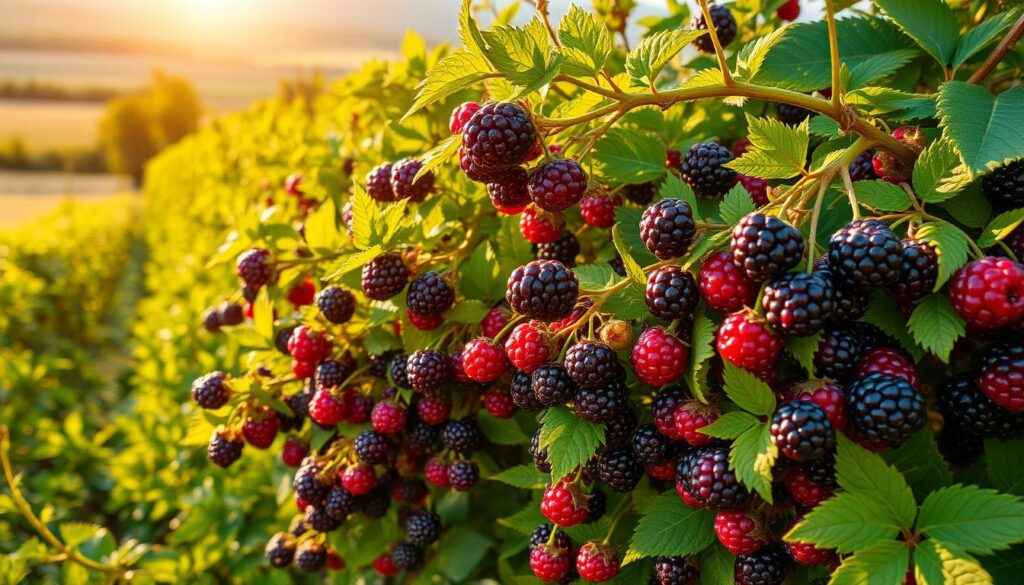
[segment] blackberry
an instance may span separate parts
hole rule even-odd
[[[466,122],[462,130],[462,152],[467,164],[483,173],[503,171],[523,162],[538,140],[537,131],[529,114],[515,103],[501,102],[485,104]]]
[[[570,378],[578,385],[584,387],[594,387],[625,379],[625,372],[618,360],[618,356],[613,349],[604,343],[586,340],[573,345],[567,350],[564,361],[564,367]]]
[[[205,330],[212,333],[219,332],[222,324],[220,318],[217,308],[212,307],[205,310],[202,315],[202,323]]]
[[[598,476],[601,481],[606,484],[614,491],[621,493],[625,493],[633,490],[643,475],[644,468],[630,447],[617,447],[606,451],[598,457]]]
[[[820,258],[816,261],[814,272],[832,283],[834,308],[831,322],[836,323],[854,321],[862,317],[867,311],[869,303],[869,291],[849,286],[830,269],[825,258]]]
[[[899,446],[925,425],[927,418],[923,395],[908,382],[900,378],[874,373],[856,380],[848,389],[846,395],[846,406],[848,416],[859,436],[874,444],[881,444],[892,447]]]
[[[227,326],[234,326],[243,323],[245,319],[243,309],[239,304],[227,301],[223,301],[217,309],[219,324]]]
[[[372,430],[364,430],[355,438],[354,447],[355,454],[361,462],[369,465],[373,465],[385,463],[388,459],[390,454],[391,446],[390,442],[387,437]]]
[[[348,290],[338,286],[331,286],[324,289],[318,294],[316,299],[317,305],[322,315],[330,322],[336,324],[341,324],[350,320],[354,314],[355,308],[355,296]]]
[[[982,190],[987,198],[997,210],[1003,211],[1016,208],[1024,207],[1024,159],[1020,159],[997,168],[982,178]]]
[[[860,321],[853,321],[855,322],[843,323],[842,327],[855,334],[861,345],[862,354],[866,354],[874,349],[881,348],[895,348],[900,347],[899,342],[890,336],[878,326],[871,323]]]
[[[452,287],[435,271],[429,271],[417,276],[410,282],[406,297],[406,303],[409,310],[419,316],[426,317],[440,315],[452,307],[455,300],[455,293]]]
[[[220,371],[213,371],[197,379],[192,383],[191,390],[192,399],[202,408],[207,409],[217,409],[227,404],[230,399],[230,390],[224,384],[226,375]]]
[[[430,449],[439,438],[439,429],[435,426],[429,424],[421,420],[414,419],[410,422],[406,432],[406,437],[410,444],[425,449]]]
[[[288,533],[282,532],[278,532],[268,541],[265,547],[264,553],[267,560],[272,567],[282,568],[291,564],[295,554],[296,548],[295,537]]]
[[[653,424],[647,424],[637,428],[632,435],[632,447],[641,463],[655,465],[663,463],[669,459],[672,454],[671,441],[659,432]]]
[[[796,126],[800,124],[811,115],[811,111],[797,106],[781,103],[776,103],[776,110],[777,118],[784,124],[791,126]]]
[[[624,262],[619,254],[617,252],[614,258],[608,262],[609,265],[617,275],[623,277],[627,276]]]
[[[422,560],[422,550],[414,544],[408,543],[397,543],[391,549],[391,556],[395,566],[402,570],[409,570],[418,567]]]
[[[729,449],[725,446],[709,446],[697,448],[681,456],[677,469],[677,481],[697,501],[710,509],[734,509],[747,501],[749,494],[746,488],[739,483],[729,463]]]
[[[658,184],[652,181],[647,183],[625,185],[622,189],[622,193],[628,201],[641,205],[647,205],[652,202],[658,190]]]
[[[782,585],[788,573],[789,565],[788,558],[780,545],[766,546],[751,554],[737,556],[734,565],[734,579],[737,585]]]
[[[804,254],[804,240],[802,234],[795,228],[777,217],[766,215],[760,212],[754,212],[744,217],[732,231],[731,254],[735,265],[742,270],[753,282],[761,282],[786,272],[799,264]]]
[[[559,237],[555,242],[536,244],[536,258],[543,260],[555,260],[568,267],[572,267],[576,266],[576,258],[580,252],[580,245],[578,239],[571,231],[563,229]]]
[[[341,520],[329,515],[325,509],[315,505],[309,504],[304,511],[304,516],[306,524],[313,530],[324,533],[331,532],[338,529],[341,524]]]
[[[425,392],[436,389],[448,381],[450,372],[448,356],[442,351],[428,349],[426,350],[418,350],[409,357],[406,364],[407,377],[409,386],[416,391]]]
[[[560,159],[543,163],[534,169],[529,178],[528,188],[531,200],[543,210],[555,213],[561,212],[578,203],[583,197],[587,189],[588,180],[587,175],[577,161],[570,159]]]
[[[375,167],[367,174],[365,179],[366,185],[366,191],[369,196],[376,201],[387,202],[396,200],[391,183],[392,163],[382,163]]]
[[[470,460],[460,460],[451,463],[448,468],[447,475],[449,481],[452,487],[458,491],[467,491],[479,480],[479,469],[476,463]]]
[[[391,382],[397,387],[405,389],[412,388],[408,379],[408,356],[401,352],[390,359],[388,366],[388,372],[391,377]]]
[[[654,568],[654,574],[651,585],[696,585],[700,579],[700,570],[695,564],[685,557],[677,556],[661,556],[656,558]]]
[[[680,164],[680,171],[683,179],[694,191],[699,197],[720,197],[730,190],[737,180],[737,172],[722,165],[733,159],[733,153],[726,148],[714,142],[698,143],[691,147]],[[712,15],[717,10],[725,12],[732,23],[733,29],[732,37],[735,35],[735,22],[727,8],[716,6],[712,8]],[[700,37],[696,42],[706,41],[710,44],[710,37]]]
[[[316,572],[323,568],[326,561],[327,553],[323,545],[314,540],[308,540],[299,544],[297,547],[294,560],[295,565],[298,570],[304,572]]]
[[[661,260],[683,256],[689,248],[696,233],[696,229],[692,210],[687,202],[679,199],[662,199],[645,210],[640,221],[640,236],[648,250]]]
[[[547,448],[540,448],[540,429],[538,429],[531,438],[529,452],[533,460],[535,466],[537,470],[543,473],[550,473],[551,469],[551,465],[548,459],[548,455]]]
[[[390,505],[390,496],[386,486],[386,482],[382,481],[380,485],[364,495],[359,497],[359,502],[358,507],[363,516],[373,519],[383,517],[387,512]]]
[[[314,378],[317,388],[330,388],[339,387],[351,375],[351,369],[346,363],[332,359],[328,359],[321,362],[317,365]]]
[[[487,183],[486,188],[492,204],[501,211],[508,212],[522,211],[530,202],[528,187],[528,173],[521,167],[514,167],[496,176],[493,181]]]
[[[290,327],[286,327],[278,330],[275,335],[275,348],[281,353],[285,355],[290,355],[287,345],[292,334],[297,327],[292,326]]]
[[[724,6],[713,4],[709,6],[709,11],[719,42],[723,48],[728,45],[735,39],[737,31],[737,23],[730,10]],[[704,35],[692,41],[698,50],[704,53],[712,54],[716,51],[710,35]],[[708,26],[702,11],[698,10],[691,20],[690,25],[691,30],[708,30]]]
[[[983,353],[976,382],[980,390],[995,403],[1009,412],[1024,414],[1024,344],[1019,342],[1020,335],[1011,337],[1012,341],[1003,342],[990,346]]]
[[[553,407],[572,401],[577,389],[576,385],[565,368],[561,365],[554,363],[549,363],[540,367],[531,374],[531,389],[538,403],[545,407]]]
[[[903,239],[902,244],[900,275],[898,279],[889,289],[890,295],[899,302],[914,303],[932,293],[938,278],[938,256],[933,246],[923,240],[909,239]]]
[[[251,303],[255,302],[259,292],[260,287],[250,286],[247,285],[242,287],[241,292],[242,297],[248,302]]]
[[[844,380],[853,375],[863,354],[858,337],[851,330],[844,328],[831,326],[825,328],[822,338],[813,357],[815,376],[819,378],[829,378],[837,380]]]
[[[953,466],[959,468],[966,468],[975,463],[984,453],[984,441],[982,437],[968,432],[954,425],[942,429],[937,438],[937,446],[939,452],[945,460]]]
[[[821,457],[834,448],[836,439],[835,431],[824,409],[812,402],[802,401],[790,401],[779,405],[771,420],[770,431],[773,443],[778,447],[781,453],[790,459],[801,462],[812,460]]]
[[[892,285],[899,281],[902,262],[902,248],[900,240],[896,237],[885,223],[872,219],[864,219],[851,222],[831,236],[829,244],[828,264],[835,274],[855,286],[863,288],[877,288]]]
[[[777,331],[783,334],[800,336],[813,334],[822,329],[831,318],[834,310],[833,294],[835,289],[829,280],[817,273],[794,273],[784,275],[774,280],[765,288],[762,301],[767,321]]]
[[[875,149],[869,149],[856,157],[849,167],[849,173],[852,181],[870,180],[874,180],[878,178],[874,170],[872,160],[875,153]]]
[[[622,446],[628,443],[637,424],[636,418],[631,409],[625,408],[615,412],[612,417],[604,422],[605,430],[605,446],[610,447]]]
[[[407,540],[411,543],[418,546],[427,546],[436,541],[440,538],[442,530],[442,525],[440,517],[436,514],[425,510],[422,510],[413,512],[406,516],[403,522]]]
[[[329,493],[330,485],[326,484],[320,477],[321,469],[317,464],[307,464],[299,468],[296,472],[293,482],[293,486],[298,497],[313,505],[317,505],[324,502]]]
[[[483,441],[480,429],[475,418],[466,417],[461,419],[447,421],[441,429],[441,441],[447,448],[456,453],[467,455],[480,448]]]
[[[257,290],[271,281],[274,273],[273,260],[269,251],[262,248],[252,248],[239,255],[236,261],[236,273],[246,286]]]
[[[427,171],[414,182],[413,179],[423,166],[421,161],[409,158],[405,158],[393,164],[390,177],[392,191],[396,199],[408,199],[414,202],[422,202],[432,190],[434,185],[434,171]]]
[[[804,467],[812,481],[831,490],[837,489],[838,485],[835,469],[835,452],[830,452],[823,456],[805,463]]]
[[[677,266],[665,266],[652,272],[647,281],[645,299],[649,312],[656,317],[669,321],[683,318],[691,315],[695,312],[700,296],[697,284],[692,274]]]
[[[368,354],[368,372],[371,376],[382,379],[386,379],[388,372],[389,364],[393,357],[402,353],[398,350],[389,350],[379,354]]]
[[[573,399],[574,409],[579,418],[592,422],[601,423],[611,419],[618,412],[626,408],[628,399],[628,389],[622,381],[615,381],[604,386],[590,387],[583,387],[577,390]]]
[[[241,457],[242,452],[245,442],[229,431],[215,431],[212,435],[208,447],[207,452],[209,460],[221,468],[226,468],[236,461]]]
[[[576,303],[579,293],[578,279],[574,273],[557,260],[536,260],[513,270],[509,277],[506,294],[506,300],[515,311],[529,318],[546,322],[556,321],[570,315]]]
[[[662,390],[655,395],[651,403],[650,410],[654,425],[660,433],[674,440],[679,440],[683,438],[676,434],[674,419],[675,411],[688,399],[678,387],[670,387]]]
[[[343,485],[336,485],[331,488],[328,494],[324,508],[327,515],[338,521],[343,521],[351,514],[357,512],[359,502],[357,497],[350,492]]]
[[[1024,416],[1011,414],[988,398],[976,385],[972,374],[962,374],[948,379],[939,386],[937,406],[947,425],[954,426],[968,434],[984,437],[994,437],[1000,439],[1010,439],[1024,434]]]
[[[400,293],[408,281],[409,271],[398,253],[387,253],[376,257],[362,267],[361,286],[366,297],[376,300],[387,300]]]
[[[510,392],[513,402],[519,409],[529,411],[538,411],[544,407],[537,400],[532,388],[532,379],[531,375],[521,371],[516,371],[512,378],[510,386]]]
[[[531,534],[528,547],[531,550],[539,546],[545,545],[549,540],[554,526],[548,521],[537,526]],[[560,549],[567,550],[572,548],[572,541],[568,534],[559,529],[556,533],[555,538],[555,546]]]
[[[307,383],[302,390],[289,396],[285,397],[284,401],[292,410],[292,417],[278,413],[281,431],[298,430],[302,428],[303,422],[308,417],[309,405],[314,393],[312,386]]]

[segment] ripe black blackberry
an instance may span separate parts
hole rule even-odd
[[[653,424],[646,424],[637,428],[632,435],[632,447],[641,463],[655,465],[661,464],[668,460],[672,455],[671,441],[659,432]]]
[[[823,456],[834,448],[836,439],[835,431],[824,409],[813,402],[805,401],[788,401],[778,406],[771,420],[770,432],[773,442],[784,456],[795,461],[802,462],[816,459]]]
[[[677,266],[665,266],[652,272],[648,278],[646,288],[645,299],[649,312],[656,317],[669,321],[680,319],[690,316],[695,312],[699,298],[699,291],[696,281],[691,273]]]
[[[462,131],[462,156],[469,165],[484,173],[493,173],[502,171],[522,163],[537,142],[538,136],[530,115],[517,104],[508,102],[484,104],[465,124]]]
[[[407,283],[409,276],[409,270],[405,265],[400,255],[396,253],[387,253],[376,257],[363,266],[361,277],[361,286],[366,296],[375,300],[386,300],[400,293]]]
[[[970,433],[954,425],[943,427],[937,438],[937,449],[944,459],[954,467],[965,468],[975,463],[984,453],[984,439],[980,436]]]
[[[410,282],[406,297],[406,303],[409,310],[419,316],[428,317],[440,315],[452,307],[455,300],[455,293],[450,284],[435,271],[429,271],[417,276]]]
[[[564,367],[571,379],[581,387],[594,387],[625,379],[625,370],[618,361],[618,357],[614,350],[605,343],[587,340],[573,345],[567,350],[564,361]]]
[[[720,197],[730,190],[737,180],[737,172],[722,165],[734,159],[730,150],[714,142],[698,143],[691,147],[680,163],[680,171],[683,179],[694,191],[699,197]],[[727,8],[715,6],[711,8],[714,16],[716,8],[725,12],[732,21],[732,17]],[[710,44],[710,38],[705,36],[695,41],[698,43],[706,39]],[[733,31],[735,31],[735,23],[733,20]]]
[[[683,256],[691,245],[696,232],[692,209],[688,203],[680,199],[662,199],[644,210],[640,223],[640,235],[646,247],[657,257],[663,260]]]
[[[487,191],[493,205],[500,210],[508,210],[523,209],[530,201],[528,186],[528,173],[521,167],[514,167],[501,173],[486,185]]]
[[[587,174],[576,160],[570,158],[551,160],[541,163],[530,172],[528,187],[531,200],[540,208],[546,211],[554,213],[562,212],[575,205],[582,199],[587,190],[588,180]]]
[[[616,492],[625,493],[633,490],[643,475],[644,468],[634,452],[628,447],[617,447],[606,451],[599,455],[597,469],[598,478]]]
[[[467,417],[457,420],[449,420],[441,428],[441,441],[446,447],[454,452],[464,455],[468,455],[480,448],[483,441],[481,432],[475,418]]]
[[[537,526],[531,534],[528,547],[531,550],[548,542],[554,527],[551,523],[546,522]],[[568,534],[559,529],[556,533],[555,538],[555,546],[560,549],[567,550],[572,548],[572,541]]]
[[[192,383],[191,390],[192,399],[202,408],[207,409],[217,409],[225,405],[230,399],[230,391],[224,384],[226,375],[220,371],[213,371],[197,379]]]
[[[582,522],[585,524],[591,524],[599,520],[605,514],[607,506],[607,497],[602,490],[595,488],[591,493],[587,499],[587,509],[588,513],[586,519]]]
[[[311,463],[301,466],[296,472],[293,481],[293,486],[297,495],[308,503],[315,505],[323,503],[328,495],[331,486],[323,480],[320,476],[322,469],[316,464]]]
[[[453,488],[459,491],[468,491],[479,479],[479,469],[476,463],[470,460],[460,460],[451,463],[448,468],[447,473],[448,480]]]
[[[316,300],[318,308],[325,319],[335,324],[341,324],[350,320],[354,313],[355,309],[355,296],[348,290],[339,286],[329,286],[321,291],[317,296]]]
[[[997,168],[982,178],[982,190],[987,198],[997,210],[1003,211],[1020,207],[1024,207],[1024,159],[1020,159]]]
[[[368,493],[359,497],[358,508],[362,515],[368,518],[374,519],[383,517],[387,512],[390,506],[391,500],[389,491],[387,487],[390,482],[383,479]]]
[[[413,202],[422,202],[433,189],[435,177],[433,171],[427,171],[416,180],[412,181],[423,166],[422,161],[410,158],[405,158],[393,164],[390,179],[392,191],[396,199],[408,199]]]
[[[908,382],[900,378],[873,373],[856,380],[847,390],[846,397],[847,416],[859,436],[872,443],[894,447],[899,446],[925,425],[927,418],[923,395]]]
[[[210,307],[203,312],[202,317],[202,323],[205,330],[212,333],[219,332],[222,324],[220,320],[220,315],[216,307]]]
[[[540,429],[538,429],[531,438],[529,452],[533,460],[536,469],[544,473],[550,473],[551,469],[551,465],[548,459],[548,455],[547,448],[540,448]]]
[[[278,532],[272,536],[266,545],[264,551],[265,557],[272,567],[282,568],[291,564],[295,554],[296,548],[295,537],[291,534],[284,532]]]
[[[899,342],[886,333],[881,328],[874,324],[862,321],[852,321],[854,322],[843,323],[842,327],[854,333],[857,337],[860,343],[863,355],[875,348],[896,348],[900,347]]]
[[[305,523],[313,530],[324,533],[336,530],[341,526],[341,519],[336,518],[328,514],[325,508],[314,505],[308,505],[304,512]]]
[[[815,483],[832,490],[838,488],[838,482],[836,478],[835,465],[835,452],[830,452],[823,456],[813,460],[806,462],[804,466],[809,476]]]
[[[779,545],[766,546],[751,554],[737,556],[734,565],[734,579],[737,585],[782,585],[788,573],[789,567],[788,557]]]
[[[295,565],[298,570],[304,572],[316,572],[323,568],[327,557],[327,552],[323,545],[315,540],[308,540],[299,544],[297,547],[294,560]]]
[[[894,299],[907,303],[914,303],[931,294],[937,282],[939,267],[938,256],[934,247],[925,241],[914,239],[904,239],[901,244],[902,248],[901,257],[901,267],[898,280],[889,287],[889,293]]]
[[[811,115],[811,111],[800,107],[782,103],[776,103],[776,110],[777,118],[784,124],[791,126],[796,126],[800,124]]]
[[[275,335],[275,348],[281,353],[285,355],[290,355],[287,345],[292,334],[297,327],[295,326],[290,326],[278,330]]]
[[[369,196],[376,201],[387,202],[394,201],[395,199],[391,184],[392,163],[381,163],[375,167],[367,174],[365,179],[366,185],[366,191]]]
[[[734,264],[745,272],[750,279],[756,282],[762,282],[772,277],[786,272],[799,264],[804,254],[804,240],[800,231],[777,217],[755,212],[744,217],[733,230],[730,249]]]
[[[549,363],[539,367],[531,375],[531,388],[538,403],[545,407],[554,407],[571,401],[577,391],[577,385],[570,376],[565,367],[556,363]]]
[[[238,276],[247,287],[257,290],[270,282],[274,274],[273,260],[269,251],[262,248],[252,248],[239,255],[236,261],[236,272]]]
[[[322,388],[331,388],[340,386],[351,374],[351,369],[346,363],[332,359],[327,359],[318,364],[315,371],[314,378],[317,387]]]
[[[251,303],[255,301],[261,288],[247,285],[242,287],[241,294],[244,300]]]
[[[582,387],[577,390],[573,399],[574,409],[578,417],[591,422],[602,423],[612,419],[616,413],[626,408],[628,403],[628,389],[622,381],[617,380],[601,386]]]
[[[428,350],[418,350],[409,357],[406,364],[406,370],[408,383],[411,388],[417,391],[424,392],[436,389],[449,380],[450,375],[449,360],[446,354],[438,350],[426,349]]]
[[[507,285],[506,300],[515,311],[529,318],[541,321],[550,322],[569,316],[576,304],[579,293],[578,279],[574,273],[557,260],[536,260],[517,268],[510,274]]]
[[[278,413],[278,417],[281,431],[298,430],[302,428],[304,422],[308,416],[309,404],[314,393],[311,383],[308,381],[302,390],[284,398],[285,403],[291,408],[293,414],[290,416]]]
[[[700,578],[700,569],[687,558],[679,556],[660,556],[655,559],[654,572],[651,585],[696,585]]]
[[[363,430],[356,438],[354,444],[354,450],[356,455],[361,462],[369,465],[373,465],[385,463],[389,457],[391,449],[391,444],[387,437],[372,430]]]
[[[849,173],[852,181],[873,180],[879,178],[875,172],[872,161],[876,151],[873,149],[869,149],[856,157],[849,167]]]
[[[356,512],[359,506],[359,502],[358,498],[341,485],[334,485],[329,492],[324,506],[324,510],[329,516],[338,521],[343,521],[351,514]]]
[[[609,265],[617,275],[623,277],[627,276],[627,273],[625,269],[625,265],[620,255],[616,251],[616,254],[614,258],[608,262]]]
[[[647,205],[652,202],[658,190],[658,184],[652,181],[647,183],[625,185],[621,191],[627,200],[640,205]]]
[[[746,488],[739,483],[729,463],[729,449],[725,446],[709,446],[694,449],[682,455],[677,468],[677,481],[695,499],[709,508],[721,510],[735,508],[747,501],[749,494]]]
[[[1024,415],[1014,415],[995,403],[978,388],[974,381],[975,375],[969,373],[955,376],[945,381],[938,389],[937,406],[946,424],[957,427],[965,433],[985,437],[993,437],[1005,440],[1024,435]]]
[[[228,301],[223,301],[217,308],[218,319],[220,324],[226,326],[232,326],[241,324],[245,320],[243,308],[239,304]]]
[[[767,321],[777,331],[786,335],[811,335],[822,329],[832,317],[834,306],[833,295],[835,290],[831,281],[817,273],[790,273],[775,279],[765,288],[762,301]]]
[[[215,431],[212,435],[208,447],[207,452],[209,460],[221,468],[226,468],[236,461],[241,457],[242,451],[245,444],[244,440],[231,431],[225,431]]]
[[[617,410],[612,417],[603,423],[605,427],[605,447],[613,447],[628,445],[631,437],[637,425],[636,417],[629,408]]]
[[[869,304],[869,291],[849,286],[828,267],[826,258],[819,258],[815,263],[815,272],[833,284],[833,300],[834,308],[831,320],[832,324],[859,320],[867,311]]]
[[[856,334],[846,328],[834,326],[825,327],[822,338],[814,355],[814,375],[820,378],[826,377],[837,380],[845,380],[854,374],[862,355],[860,342]]]
[[[708,9],[720,44],[723,48],[728,45],[735,39],[737,31],[737,23],[730,10],[724,6],[712,4]],[[713,54],[715,50],[710,34],[699,37],[692,42],[702,53]],[[694,30],[708,30],[708,26],[702,11],[698,10],[691,19],[690,28]]]
[[[519,409],[529,411],[540,411],[543,407],[537,400],[532,388],[532,382],[531,375],[521,371],[516,371],[512,377],[510,388],[510,392],[513,402]]]
[[[386,379],[390,362],[392,358],[401,353],[399,350],[388,350],[381,354],[368,354],[368,372],[371,376],[382,379]]]
[[[535,258],[543,260],[555,260],[570,268],[576,266],[576,258],[580,252],[580,248],[579,241],[571,231],[563,229],[559,237],[556,241],[549,243],[544,243],[536,245],[536,251]]]
[[[867,288],[878,288],[894,284],[899,280],[902,261],[902,246],[900,241],[885,223],[872,219],[863,219],[851,222],[832,235],[829,244],[828,264],[834,273],[856,287]]]
[[[429,424],[419,419],[412,419],[408,424],[406,431],[406,437],[410,444],[425,449],[431,449],[440,436],[440,431],[438,427]]]
[[[440,538],[442,531],[442,525],[440,517],[436,514],[425,510],[419,510],[411,513],[406,516],[403,521],[404,528],[407,540],[414,545],[426,547]]]
[[[408,357],[405,353],[400,353],[391,357],[388,367],[388,372],[391,378],[391,382],[396,386],[400,388],[407,389],[411,387],[408,378]]]

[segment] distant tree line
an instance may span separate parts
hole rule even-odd
[[[0,82],[0,99],[22,99],[77,102],[106,102],[118,96],[122,93],[112,88],[95,87],[68,87],[50,82],[33,80],[22,82],[9,80]]]

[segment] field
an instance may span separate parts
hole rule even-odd
[[[67,175],[56,173],[20,173],[0,172],[0,229],[12,227],[48,213],[63,202],[71,200],[77,201],[96,202],[130,190],[130,183],[126,178],[109,175]]]

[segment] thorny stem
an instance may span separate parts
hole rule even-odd
[[[712,18],[707,0],[698,0],[715,52],[716,56],[723,78],[725,86],[733,86],[733,80],[725,58],[724,51],[717,35],[716,27]]]
[[[838,47],[838,36],[836,26],[835,13],[833,0],[826,0],[826,15],[829,33],[829,37],[831,68],[831,104],[835,113],[839,115],[842,107],[841,96],[842,92],[840,68],[840,61]]]
[[[1024,14],[1023,12],[1007,35],[972,75],[968,78],[967,82],[977,84],[984,80],[998,64],[1003,58],[1024,35]]]

